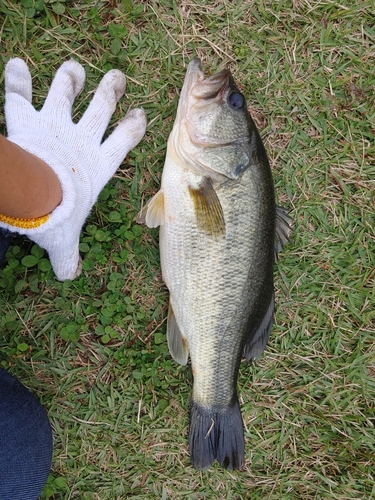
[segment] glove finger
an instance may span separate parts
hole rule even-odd
[[[117,126],[111,134],[103,143],[101,147],[101,153],[106,159],[106,163],[108,166],[107,171],[110,171],[110,175],[111,177],[118,167],[125,158],[128,152],[138,144],[145,134],[147,123],[146,114],[142,108],[137,108],[128,112],[121,122]],[[105,183],[108,181],[109,177],[103,182]]]
[[[21,58],[13,58],[8,61],[5,68],[5,88],[6,98],[8,102],[12,98],[11,94],[16,94],[20,96],[30,103],[32,99],[32,79],[27,64]]]
[[[81,273],[82,266],[79,251],[79,242],[81,225],[75,226],[72,224],[59,225],[41,233],[28,234],[29,238],[47,251],[50,262],[57,279],[63,281],[68,279],[72,280]]]
[[[71,116],[71,111],[74,100],[83,88],[85,80],[85,72],[83,66],[76,61],[72,59],[71,60],[64,62],[57,71],[50,88],[49,92],[42,110],[43,115],[44,114],[63,117]]]
[[[100,141],[102,138],[107,128],[111,118],[116,108],[116,104],[123,95],[125,91],[126,81],[125,75],[120,71],[114,69],[105,74],[100,83],[89,106],[81,119],[79,123],[79,127],[88,132],[86,133]]]
[[[69,246],[69,248],[63,246],[59,248],[47,249],[52,267],[57,279],[60,281],[63,281],[68,279],[72,280],[81,274],[82,266],[82,262],[79,253],[79,240],[77,243],[72,246]]]

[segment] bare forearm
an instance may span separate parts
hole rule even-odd
[[[41,160],[0,135],[0,214],[17,218],[36,218],[50,213],[61,202],[62,196],[61,186],[57,177],[51,168]]]

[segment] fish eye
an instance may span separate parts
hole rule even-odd
[[[229,106],[233,109],[237,109],[241,108],[244,103],[244,96],[239,92],[235,91],[235,92],[230,93],[228,97],[228,102]]]

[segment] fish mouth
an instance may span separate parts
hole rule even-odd
[[[189,126],[189,117],[193,108],[198,109],[219,101],[223,99],[223,95],[231,84],[233,80],[229,69],[224,69],[206,78],[202,69],[201,59],[194,57],[190,62],[187,68],[183,85],[180,95],[174,126],[168,141],[168,146],[170,154],[176,154],[177,158],[184,161],[185,165],[189,165],[219,182],[224,181],[226,177],[200,161],[197,155],[202,148],[207,148],[214,147],[219,144],[215,141],[208,141],[193,134]],[[224,144],[221,141],[220,146],[231,144],[232,140]],[[191,146],[186,148],[187,141]]]
[[[201,61],[198,57],[194,57],[190,62],[187,68],[183,86],[181,91],[176,118],[178,122],[187,116],[187,112],[191,102],[189,98],[200,100],[220,99],[230,80],[230,73],[229,69],[224,69],[211,76],[206,78],[202,69]]]
[[[195,98],[207,100],[221,97],[222,92],[228,84],[230,73],[229,69],[224,69],[206,78],[203,71],[200,59],[195,56],[188,66],[185,81],[187,85],[186,91]]]

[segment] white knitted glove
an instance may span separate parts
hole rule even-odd
[[[83,67],[74,60],[67,61],[58,69],[43,107],[40,111],[36,111],[31,103],[32,95],[32,85],[31,76],[26,64],[23,60],[16,58],[8,62],[5,69],[5,112],[8,134],[8,139],[41,159],[54,170],[62,186],[62,202],[50,215],[36,219],[3,219],[0,226],[27,236],[47,251],[54,271],[58,280],[73,279],[81,273],[81,265],[78,247],[81,228],[100,192],[129,152],[143,137],[146,127],[146,118],[143,109],[134,109],[126,115],[107,139],[102,143],[102,139],[118,101],[125,92],[125,75],[118,70],[111,70],[102,79],[88,108],[77,124],[72,122],[72,106],[75,98],[84,87],[85,75]]]

